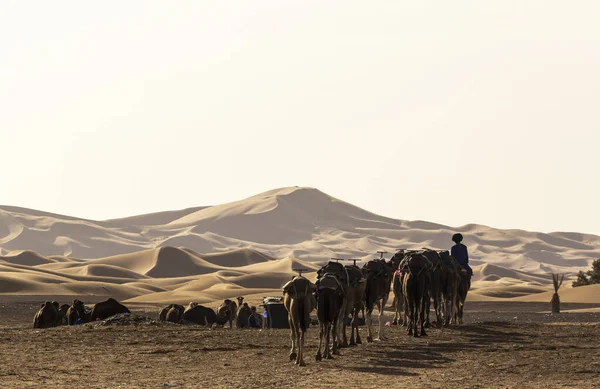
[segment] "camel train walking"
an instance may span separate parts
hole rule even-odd
[[[291,332],[292,344],[290,359],[303,366],[304,339],[309,316],[315,299],[319,326],[319,346],[315,356],[316,360],[329,359],[338,354],[340,348],[361,343],[358,328],[358,313],[366,311],[367,342],[373,341],[371,316],[376,305],[379,313],[378,340],[385,340],[383,315],[389,294],[393,293],[394,324],[406,325],[408,335],[416,337],[427,335],[425,328],[430,327],[429,311],[433,300],[437,326],[447,326],[451,324],[462,324],[463,308],[470,285],[471,274],[447,251],[437,251],[429,249],[416,250],[400,250],[388,261],[383,258],[384,252],[379,252],[381,257],[367,262],[362,268],[330,261],[318,270],[316,284],[312,283],[300,274],[287,283],[283,289]],[[350,344],[347,343],[346,322],[349,314],[352,318]],[[315,295],[308,295],[312,289]]]

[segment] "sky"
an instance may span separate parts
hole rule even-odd
[[[0,2],[0,203],[95,219],[105,219],[233,201],[282,186],[310,186],[378,214],[401,219],[430,221],[455,226],[471,223],[539,231],[574,231],[600,234],[599,212],[600,78],[600,1],[525,1],[271,1],[150,1],[56,2],[15,0]]]

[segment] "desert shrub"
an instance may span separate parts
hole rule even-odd
[[[592,264],[592,269],[585,272],[581,271],[578,273],[577,278],[572,284],[573,287],[584,286],[582,285],[600,284],[600,259],[595,259]]]

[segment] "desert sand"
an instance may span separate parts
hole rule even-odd
[[[270,191],[233,203],[157,213],[103,221],[95,221],[10,206],[0,206],[0,296],[7,298],[19,296],[39,297],[46,296],[114,297],[132,303],[207,303],[240,295],[279,295],[281,286],[295,274],[294,268],[309,268],[308,277],[314,277],[316,269],[331,257],[358,258],[363,261],[376,257],[378,249],[392,253],[401,248],[412,249],[419,248],[450,249],[452,233],[461,232],[469,249],[474,275],[469,301],[550,301],[551,271],[568,275],[560,295],[563,302],[600,303],[600,285],[572,289],[569,282],[579,270],[588,270],[593,259],[600,257],[600,236],[586,234],[559,232],[549,234],[519,230],[502,230],[475,224],[452,227],[421,221],[398,220],[374,214],[312,188],[290,187]]]

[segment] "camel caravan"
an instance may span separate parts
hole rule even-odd
[[[369,261],[361,268],[355,265],[343,265],[335,258],[317,271],[317,280],[314,284],[300,274],[284,285],[283,292],[292,339],[292,347],[289,357],[298,365],[303,366],[304,338],[310,322],[310,314],[316,307],[319,326],[319,346],[314,358],[318,361],[333,358],[341,348],[361,343],[358,327],[359,311],[366,318],[367,342],[373,342],[372,323],[372,314],[376,306],[379,316],[377,340],[385,340],[383,315],[389,294],[393,293],[394,324],[406,326],[408,335],[416,337],[427,335],[424,329],[432,326],[429,315],[432,300],[435,314],[435,326],[446,326],[453,324],[462,324],[463,308],[470,285],[471,273],[445,250],[441,251],[423,249],[419,250],[399,250],[389,261],[383,258],[384,252],[379,252],[380,258]],[[346,326],[348,315],[351,319],[351,331],[350,342],[347,341]]]

